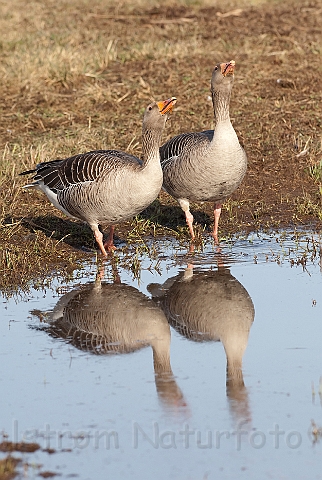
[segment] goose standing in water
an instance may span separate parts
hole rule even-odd
[[[233,60],[227,63],[218,63],[213,70],[211,81],[211,90],[215,121],[215,129],[196,133],[183,133],[172,138],[160,148],[161,161],[164,177],[163,186],[164,190],[176,199],[185,214],[192,240],[194,239],[193,218],[189,208],[190,202],[209,201],[214,202],[214,220],[213,237],[218,243],[218,226],[222,204],[226,198],[232,194],[240,184],[245,174],[247,166],[247,157],[238,139],[230,120],[229,109],[230,97],[234,79],[235,62]]]
[[[114,225],[138,214],[152,203],[159,193],[162,185],[162,172],[160,161],[159,148],[168,113],[172,110],[176,102],[176,98],[150,104],[145,111],[142,128],[142,139],[143,161],[127,153],[116,150],[99,150],[77,155],[63,160],[56,160],[40,163],[35,169],[23,172],[19,175],[34,173],[33,182],[24,188],[32,187],[44,192],[54,206],[69,216],[87,222],[94,233],[95,238],[103,255],[115,248],[113,244]],[[107,224],[111,226],[108,242],[103,243],[103,236],[99,229],[99,224]]]

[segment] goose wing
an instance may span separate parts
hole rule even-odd
[[[211,142],[213,138],[214,134],[214,130],[205,130],[207,131],[202,131],[201,134],[206,136],[208,138],[209,142]]]
[[[209,144],[213,137],[213,130],[209,130],[201,132],[196,132],[180,134],[174,137],[160,147],[160,151],[161,163],[163,167],[169,162],[180,157],[184,157],[186,151],[187,155],[190,152],[198,152],[198,149],[201,149]]]
[[[122,168],[138,169],[143,162],[136,157],[121,151],[115,150],[98,150],[76,155],[63,160],[55,160],[38,164],[35,169],[19,173],[23,175],[34,173],[33,179],[35,184],[42,183],[52,190],[62,190],[73,184],[78,184],[90,181],[95,181],[100,175]]]

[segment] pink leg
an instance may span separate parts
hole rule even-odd
[[[220,203],[216,203],[214,209],[214,222],[213,237],[216,242],[218,242],[218,228],[221,211],[221,205]]]
[[[107,240],[104,244],[104,247],[110,252],[116,249],[116,248],[114,245],[113,240],[115,227],[113,226],[111,226],[110,229],[109,236]]]
[[[193,226],[193,220],[194,220],[193,216],[189,210],[187,210],[186,212],[185,210],[186,222],[189,228],[190,233],[192,240],[196,237],[195,236]]]
[[[107,253],[104,247],[103,242],[103,235],[98,228],[94,230],[94,233],[95,239],[101,251],[104,256],[107,256]]]
[[[189,209],[189,201],[186,199],[178,199],[178,202],[183,211],[184,211],[186,219],[186,222],[189,228],[190,234],[193,241],[195,237],[193,226],[193,222],[194,218]]]
[[[187,253],[192,254],[193,254],[195,249],[195,244],[194,246],[193,239],[190,243],[189,248],[189,252]]]

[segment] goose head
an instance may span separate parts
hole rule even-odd
[[[216,122],[222,121],[229,120],[229,105],[231,92],[234,80],[235,61],[231,60],[230,62],[224,63],[219,63],[215,66],[212,74],[211,83],[211,89],[212,99],[214,110],[214,114]]]
[[[176,104],[177,100],[174,96],[170,98],[162,101],[154,102],[148,105],[145,111],[143,119],[143,123],[148,129],[159,130],[160,128],[163,129],[169,113],[171,113],[175,104]]]
[[[142,144],[143,158],[144,162],[148,162],[149,159],[158,160],[159,165],[159,148],[163,131],[169,114],[172,110],[177,100],[174,96],[169,99],[149,104],[146,109],[144,114],[142,126]]]
[[[211,84],[211,89],[212,93],[216,91],[220,91],[231,90],[233,83],[234,79],[235,61],[231,60],[230,62],[224,63],[218,63],[214,68],[212,73]]]

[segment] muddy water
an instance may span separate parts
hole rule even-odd
[[[291,479],[321,478],[321,436],[312,434],[312,419],[318,427],[322,424],[321,391],[322,276],[319,244],[304,235],[301,239],[276,234],[250,237],[223,243],[220,252],[209,243],[193,255],[187,255],[186,248],[167,241],[155,242],[153,249],[160,253],[152,259],[143,253],[136,257],[140,268],[127,269],[120,255],[118,264],[112,267],[109,261],[97,276],[96,263],[91,263],[66,285],[61,285],[59,278],[52,280],[51,286],[1,300],[0,351],[2,368],[0,377],[1,405],[0,430],[12,441],[38,442],[40,449],[32,454],[18,454],[24,461],[28,479],[46,471],[61,474],[60,478],[99,479],[113,478],[150,479],[284,478]]]

